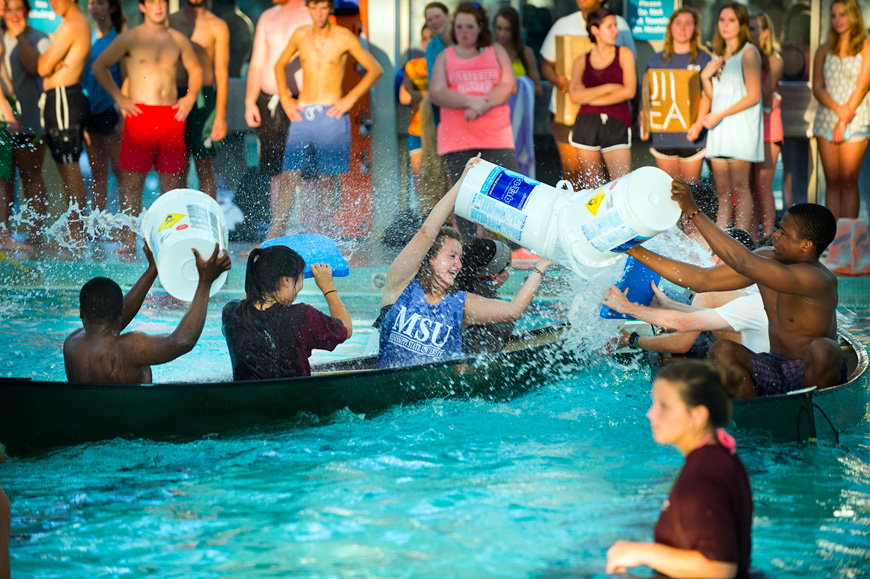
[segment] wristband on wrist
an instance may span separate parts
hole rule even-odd
[[[694,218],[699,212],[700,211],[696,210],[689,216],[690,221],[692,221]]]
[[[337,293],[337,291],[338,290],[335,289],[324,292],[323,296],[325,297],[331,293]]]
[[[636,332],[632,332],[629,337],[628,342],[630,347],[635,350],[640,349],[639,342],[639,334]]]
[[[542,271],[536,267],[533,267],[533,271],[536,272],[542,276],[540,277],[544,277],[545,273],[546,272]]]

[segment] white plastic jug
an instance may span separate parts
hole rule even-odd
[[[574,192],[566,181],[560,181],[556,188],[528,178],[482,160],[466,176],[456,202],[455,213],[500,234],[537,254],[557,261],[581,274],[583,267],[604,267],[621,259],[621,254],[637,244],[675,225],[681,213],[678,205],[670,199],[671,178],[663,171],[654,167],[643,167],[598,188]]]
[[[157,267],[160,283],[168,293],[181,300],[192,301],[199,279],[193,248],[197,249],[203,259],[207,259],[213,253],[215,242],[222,251],[228,245],[228,234],[222,209],[214,199],[199,191],[191,189],[175,189],[162,195],[152,204],[143,220],[142,233],[153,253]],[[222,288],[229,272],[223,272],[212,285],[210,295],[214,294]]]

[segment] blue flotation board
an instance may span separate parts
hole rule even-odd
[[[334,277],[345,277],[349,275],[349,267],[332,238],[321,234],[300,234],[272,239],[262,243],[261,247],[265,248],[278,245],[287,247],[297,252],[305,260],[304,278],[313,278],[310,268],[311,263],[326,263],[332,267],[332,273]]]
[[[628,288],[627,300],[646,306],[650,304],[655,294],[650,285],[651,280],[658,285],[662,277],[632,257],[627,256],[622,276],[615,285],[622,291]],[[599,317],[607,319],[636,319],[631,316],[617,312],[602,304]]]

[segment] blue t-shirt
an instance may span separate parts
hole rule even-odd
[[[658,52],[650,56],[647,69],[679,69],[702,70],[711,60],[709,53],[699,49],[694,63],[690,63],[691,54],[673,54],[669,62],[664,62],[662,58],[663,52]],[[686,133],[650,133],[650,147],[660,151],[675,149],[704,148],[706,140],[706,128],[700,134],[697,141],[688,141]]]
[[[460,357],[462,353],[462,335],[464,308],[467,292],[461,291],[446,296],[436,305],[428,304],[419,281],[415,278],[408,285],[383,319],[379,328],[380,340],[380,349],[376,367],[381,368],[399,367],[451,359]]]
[[[92,48],[89,61],[82,75],[82,86],[90,104],[90,114],[95,115],[105,111],[114,104],[114,100],[101,86],[93,74],[92,65],[97,58],[118,35],[113,27],[108,34],[101,38],[97,38],[95,29],[92,33]],[[120,63],[116,63],[109,70],[112,77],[120,88],[122,81]]]

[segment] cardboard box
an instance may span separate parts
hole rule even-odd
[[[642,85],[642,133],[651,133],[686,132],[697,118],[701,93],[700,72],[682,69],[649,69],[644,75]]]
[[[573,64],[576,58],[590,51],[593,45],[588,36],[556,35],[556,53],[555,70],[558,75],[564,75],[570,83],[572,74]],[[567,93],[561,93],[558,88],[554,88],[556,95],[556,102],[555,119],[562,124],[573,126],[580,106],[573,103]]]

